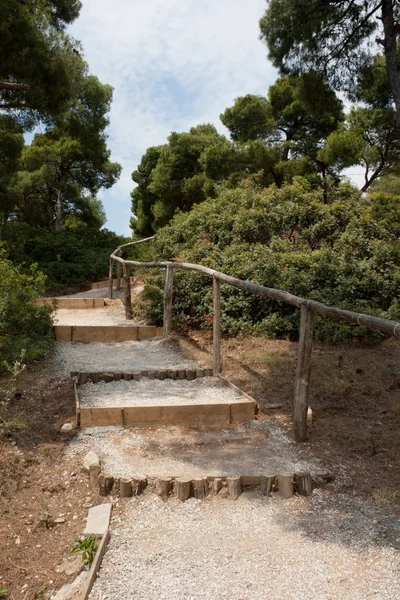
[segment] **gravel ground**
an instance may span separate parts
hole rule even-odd
[[[55,311],[53,319],[55,325],[140,325],[146,325],[145,321],[141,321],[125,320],[125,310],[123,306],[110,307],[91,309],[59,309]]]
[[[109,371],[153,370],[187,368],[198,368],[203,366],[194,361],[185,360],[174,344],[165,339],[158,338],[136,342],[94,343],[89,344],[59,341],[55,343],[54,351],[48,366],[55,377],[69,377],[71,371],[82,371],[86,372]]]
[[[128,477],[139,474],[151,477],[164,476],[186,477],[251,475],[291,473],[305,471],[316,472],[325,470],[321,464],[309,455],[307,449],[300,448],[288,439],[279,426],[265,421],[256,420],[245,423],[231,425],[224,427],[208,427],[192,428],[173,426],[168,427],[137,429],[123,429],[119,427],[93,427],[80,430],[70,443],[68,449],[68,454],[83,456],[90,450],[95,451],[101,459],[104,471],[117,477]]]
[[[184,380],[161,380],[144,378],[139,381],[127,381],[123,380],[110,382],[88,383],[79,387],[81,402],[83,406],[97,407],[102,406],[146,406],[202,404],[221,404],[247,401],[232,389],[226,387],[211,377],[204,377],[192,381]]]
[[[123,516],[112,519],[113,534],[98,577],[89,600],[266,600],[367,600],[397,600],[400,587],[400,555],[392,545],[394,540],[383,534],[380,523],[373,521],[367,507],[346,497],[326,498],[326,493],[317,490],[310,500],[298,498],[285,501],[277,498],[262,498],[254,492],[242,494],[237,501],[214,499],[203,501],[192,499],[185,503],[175,500],[163,501],[153,494],[127,500]],[[400,535],[399,529],[390,531],[394,535]]]
[[[98,289],[93,289],[86,291],[68,295],[58,296],[57,298],[108,298],[108,287]],[[114,289],[113,292],[113,298],[118,298],[123,299],[123,291],[122,289],[118,291]]]

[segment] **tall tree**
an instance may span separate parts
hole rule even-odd
[[[400,123],[400,64],[397,48],[400,31],[400,4],[395,0],[270,0],[265,14],[260,22],[261,36],[267,43],[269,51],[269,57],[277,68],[283,73],[299,74],[313,70],[323,75],[335,89],[342,90],[354,96],[356,92],[360,73],[373,62],[376,54],[376,43],[383,48],[386,71],[392,98],[395,104],[398,124]]]
[[[137,170],[133,172],[132,179],[140,185],[132,192],[133,202],[132,206],[135,216],[131,221],[131,225],[136,235],[145,235],[165,225],[178,210],[188,211],[196,203],[202,202],[207,196],[207,186],[211,184],[204,173],[200,158],[206,148],[224,139],[217,131],[213,125],[203,124],[192,128],[187,132],[180,133],[174,132],[168,137],[168,143],[158,148],[151,148],[147,150]]]
[[[400,131],[396,126],[394,110],[389,108],[385,109],[374,109],[366,107],[354,107],[347,116],[345,125],[334,132],[328,137],[324,146],[319,153],[319,158],[329,165],[337,167],[341,169],[355,165],[362,165],[364,169],[364,178],[365,182],[361,189],[364,193],[376,179],[384,175],[398,171],[400,159]]]
[[[82,58],[80,45],[65,33],[65,28],[78,17],[81,6],[80,0],[1,0],[0,5],[0,109],[10,111],[27,127],[31,126],[39,119],[44,119],[59,113],[67,107],[69,102],[76,92],[79,79],[88,67]]]
[[[264,171],[265,176],[270,175],[278,187],[295,175],[306,174],[316,170],[326,177],[326,165],[317,158],[318,152],[328,135],[335,130],[344,117],[342,102],[323,80],[313,72],[299,76],[287,76],[279,78],[269,89],[267,98],[253,95],[237,98],[233,106],[227,109],[221,116],[221,120],[229,129],[233,140],[246,143],[246,148],[241,151],[242,160],[246,154],[249,159],[255,159],[255,163],[247,166],[248,171],[253,173],[255,164]],[[211,157],[211,149],[207,152]]]
[[[95,199],[97,193],[100,189],[112,186],[118,178],[121,168],[119,164],[110,162],[110,152],[107,148],[105,129],[108,124],[107,116],[112,98],[112,90],[110,86],[101,84],[95,76],[82,78],[79,96],[75,98],[70,110],[57,119],[54,126],[45,133],[36,134],[31,145],[24,148],[19,165],[19,171],[10,194],[14,200],[16,213],[23,220],[32,225],[48,228],[54,225],[58,231],[61,227],[63,218],[68,214],[76,212],[89,217],[92,211],[97,212],[97,223],[100,218],[98,203]]]

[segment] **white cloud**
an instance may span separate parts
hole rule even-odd
[[[164,143],[171,130],[184,131],[199,123],[211,122],[224,132],[218,116],[237,96],[252,93],[264,94],[276,78],[276,73],[266,58],[267,50],[259,39],[258,21],[266,9],[266,0],[167,0],[83,0],[82,14],[69,31],[82,42],[90,70],[103,82],[111,84],[114,88],[114,99],[110,116],[109,141],[113,159],[121,163],[124,169],[120,181],[111,189],[102,194],[108,218],[107,227],[121,233],[129,233],[128,225],[130,214],[130,192],[133,186],[130,176],[148,146]]]

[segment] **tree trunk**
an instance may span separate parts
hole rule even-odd
[[[63,203],[62,194],[60,190],[58,190],[57,193],[56,214],[56,218],[55,227],[56,231],[60,231],[61,229],[62,215]]]
[[[396,121],[397,127],[400,127],[400,67],[397,54],[397,44],[398,24],[395,24],[393,6],[394,4],[393,0],[382,0],[382,20],[384,32],[384,37],[383,44],[386,61],[386,68],[395,106],[396,110]]]

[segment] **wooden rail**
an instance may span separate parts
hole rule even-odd
[[[125,313],[127,319],[132,319],[131,298],[131,267],[150,268],[161,268],[166,270],[166,278],[164,294],[164,336],[170,335],[171,330],[172,314],[173,270],[179,269],[199,272],[213,278],[213,371],[215,376],[219,375],[221,370],[220,334],[220,285],[222,281],[247,293],[251,293],[274,300],[282,301],[301,310],[301,316],[298,361],[296,375],[294,402],[294,434],[296,441],[301,442],[306,441],[307,418],[311,364],[312,343],[315,314],[351,323],[380,331],[387,335],[400,338],[400,323],[364,314],[329,306],[313,300],[304,299],[288,292],[273,288],[266,287],[238,279],[202,265],[171,261],[145,262],[130,260],[124,260],[121,256],[124,248],[153,240],[154,236],[122,245],[115,250],[110,256],[109,281],[109,297],[112,298],[113,264],[123,265],[123,269],[125,285]]]

